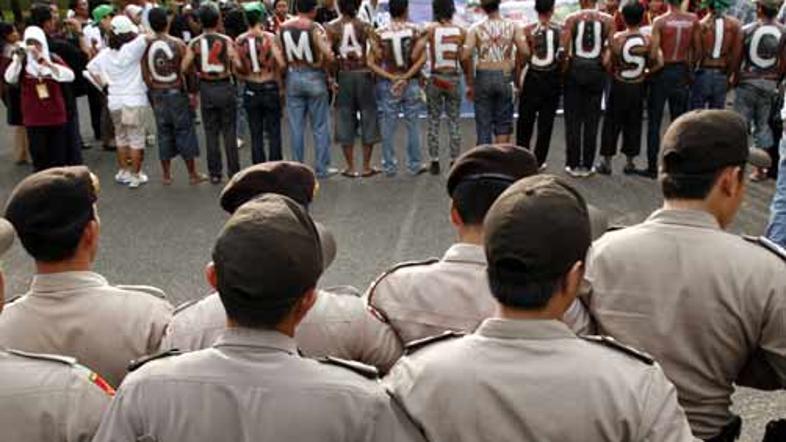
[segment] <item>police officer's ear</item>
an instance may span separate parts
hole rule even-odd
[[[451,200],[450,213],[450,219],[452,226],[459,227],[465,225],[458,211],[455,201]]]
[[[300,322],[306,315],[316,302],[317,298],[317,292],[315,288],[311,288],[297,301],[293,307],[292,312],[292,316],[296,324],[300,323]]]
[[[744,186],[744,169],[740,166],[734,166],[732,167],[728,167],[723,170],[717,180],[720,185],[720,190],[723,194],[725,196],[733,197],[739,195]]]
[[[566,307],[570,305],[577,296],[581,287],[582,282],[584,278],[585,266],[583,261],[577,261],[563,277],[561,283],[560,296],[564,297]]]
[[[206,280],[211,287],[215,290],[217,290],[217,275],[214,263],[212,261],[206,265],[204,272]]]
[[[100,232],[100,225],[98,219],[92,219],[85,225],[80,242],[80,245],[84,250],[95,251],[98,249],[99,236]]]

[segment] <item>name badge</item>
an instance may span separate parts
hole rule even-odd
[[[39,83],[37,84],[36,85],[36,92],[39,99],[40,100],[46,100],[46,99],[50,98],[50,96],[47,85],[46,83]]]

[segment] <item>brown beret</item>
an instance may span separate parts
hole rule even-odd
[[[316,187],[316,179],[312,170],[307,166],[301,163],[290,161],[273,161],[257,164],[246,168],[234,175],[221,192],[220,199],[220,206],[229,213],[233,213],[237,208],[253,198],[266,193],[273,193],[286,196],[306,207],[312,202]]]
[[[462,154],[455,162],[449,173],[447,184],[448,194],[452,196],[457,186],[462,182],[472,180],[492,179],[508,181],[510,184],[522,178],[536,174],[538,170],[537,160],[529,150],[512,144],[488,144],[478,146]]]

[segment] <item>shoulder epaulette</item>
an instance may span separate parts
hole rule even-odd
[[[173,311],[173,315],[178,313],[192,306],[204,298],[199,298],[201,299],[193,299],[182,303],[175,307]]]
[[[606,228],[605,232],[610,232],[622,230],[627,228],[630,226],[616,224],[615,225],[611,225]]]
[[[62,363],[68,365],[76,365],[77,363],[76,358],[68,356],[51,354],[35,353],[11,349],[5,349],[8,353],[27,358],[40,360],[57,362]]]
[[[379,372],[375,367],[358,362],[329,356],[315,359],[321,363],[342,367],[353,371],[369,379],[375,380],[379,378]]]
[[[341,295],[358,297],[362,297],[362,293],[355,287],[350,285],[342,285],[338,286],[329,287],[322,290],[335,295]]]
[[[600,344],[605,346],[622,352],[649,365],[653,365],[655,361],[651,356],[646,353],[621,343],[612,337],[599,335],[582,335],[581,338],[588,341]]]
[[[171,349],[150,355],[147,355],[135,360],[131,361],[128,366],[128,371],[132,372],[138,369],[144,365],[152,361],[163,358],[178,355],[183,353],[180,350],[175,348],[176,349]]]
[[[410,342],[404,346],[404,351],[405,355],[409,355],[427,346],[440,341],[462,337],[467,334],[463,332],[453,331],[446,331],[441,334],[415,340]]]
[[[167,299],[165,292],[162,290],[152,286],[142,285],[116,285],[115,288],[128,291],[134,291],[148,294],[156,297],[162,299]]]
[[[429,258],[429,259],[417,261],[408,261],[399,263],[390,268],[384,272],[378,277],[374,280],[370,287],[368,291],[368,299],[370,304],[373,295],[376,288],[383,279],[398,270],[403,268],[424,265],[430,265],[440,261],[438,258]]]
[[[743,238],[747,241],[751,242],[760,246],[775,254],[783,260],[786,261],[786,250],[778,244],[767,238],[762,236],[758,236],[744,235]]]

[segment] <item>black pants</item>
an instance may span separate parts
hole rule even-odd
[[[103,98],[102,93],[90,85],[87,91],[91,125],[95,140],[101,140],[102,132],[102,119],[101,121],[103,102]]]
[[[614,79],[611,85],[603,126],[601,140],[601,156],[614,156],[617,152],[617,143],[620,133],[622,134],[622,153],[629,157],[636,157],[641,152],[642,115],[645,96],[645,86],[643,82],[635,83],[624,82]]]
[[[66,124],[66,131],[67,139],[65,144],[66,148],[65,153],[65,165],[79,165],[83,164],[83,160],[81,150],[82,141],[79,132],[78,117],[79,119],[78,113],[75,112],[73,116],[70,116]]]
[[[573,168],[578,167],[592,168],[597,148],[597,135],[601,112],[601,103],[606,75],[600,66],[584,64],[574,62],[567,75],[565,89],[565,101],[566,165]]]
[[[648,168],[656,171],[660,144],[660,132],[662,119],[666,104],[668,101],[670,117],[672,121],[687,111],[689,98],[688,79],[688,70],[687,65],[681,63],[677,64],[668,64],[652,78],[648,98],[648,123],[647,146]]]
[[[531,69],[526,76],[519,100],[519,114],[516,131],[516,145],[529,148],[535,125],[537,119],[537,138],[534,151],[540,166],[545,163],[549,150],[554,121],[561,93],[561,78],[558,71],[539,71]]]
[[[269,144],[269,159],[273,161],[282,160],[281,133],[281,110],[278,84],[274,80],[262,83],[247,82],[243,96],[244,106],[247,115],[251,136],[252,152],[252,162],[256,164],[267,161],[264,146],[264,139],[266,134]]]
[[[219,135],[223,137],[224,150],[226,157],[228,177],[232,176],[240,170],[236,133],[236,92],[235,85],[229,81],[200,81],[201,110],[206,143],[206,147],[209,173],[211,177],[222,177],[222,159],[220,147]]]
[[[63,166],[67,165],[67,154],[68,132],[66,124],[54,126],[48,126],[26,127],[28,138],[30,155],[32,160],[34,171],[38,171],[53,167]]]

